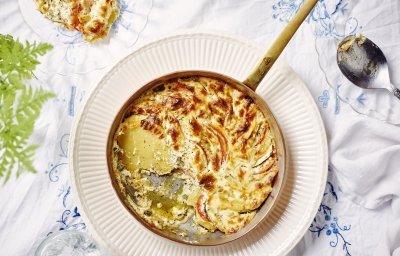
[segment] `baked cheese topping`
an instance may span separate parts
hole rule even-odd
[[[177,232],[182,224],[189,223],[198,233],[213,232],[218,230],[226,234],[237,232],[253,218],[257,210],[270,194],[278,168],[275,144],[267,119],[251,97],[227,84],[215,79],[204,77],[188,77],[171,80],[166,83],[144,93],[131,105],[127,116],[119,126],[114,137],[113,154],[113,169],[120,190],[126,199],[126,203],[147,222],[160,229],[167,229]]]
[[[119,8],[117,0],[35,0],[39,10],[46,18],[63,26],[71,30],[77,30],[82,33],[86,41],[92,42],[107,36],[111,26],[117,18],[119,14]]]

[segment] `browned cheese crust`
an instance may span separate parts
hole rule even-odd
[[[35,0],[39,11],[47,18],[71,30],[76,30],[82,33],[86,41],[92,42],[106,37],[107,36],[111,26],[117,18],[119,14],[119,8],[117,0]]]
[[[236,232],[253,218],[257,210],[266,199],[272,190],[274,178],[278,172],[278,162],[274,139],[266,118],[252,98],[228,84],[215,79],[203,77],[190,77],[172,80],[145,93],[132,104],[128,116],[120,126],[115,136],[115,173],[121,189],[126,194],[126,186],[133,187],[136,194],[129,203],[136,212],[149,223],[161,229],[175,227],[190,219],[197,225],[211,231],[219,230],[226,234]],[[162,190],[165,188],[161,185],[154,190],[165,198],[174,199],[186,216],[180,221],[175,215],[158,214],[155,206],[160,204],[155,197],[147,196],[153,185],[149,183],[143,185],[144,181],[154,174],[158,176],[171,176],[184,182],[177,193],[170,195]],[[154,151],[151,156],[143,156],[146,148]],[[168,208],[166,212],[178,211]],[[149,216],[144,211],[152,212]],[[170,223],[171,218],[177,222]]]

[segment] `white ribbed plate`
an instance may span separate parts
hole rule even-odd
[[[207,70],[221,73],[243,81],[264,53],[253,44],[243,40],[215,34],[196,33],[175,35],[149,44],[130,54],[109,71],[101,80],[92,93],[77,120],[70,142],[71,159],[70,164],[71,176],[75,198],[90,230],[98,241],[110,250],[113,255],[241,255],[282,255],[288,253],[303,236],[315,215],[321,199],[327,176],[327,147],[325,131],[317,108],[307,88],[292,70],[283,62],[276,63],[257,91],[267,102],[281,127],[287,146],[289,160],[288,177],[280,198],[267,219],[247,235],[233,242],[223,245],[211,247],[199,247],[180,244],[157,236],[138,223],[119,201],[110,181],[106,159],[106,146],[109,129],[117,112],[124,103],[139,87],[160,76],[174,71],[185,70]]]

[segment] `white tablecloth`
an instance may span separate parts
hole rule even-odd
[[[345,17],[350,24],[349,33],[361,31],[382,47],[388,59],[393,84],[400,85],[400,0],[371,1],[321,0],[315,10],[290,43],[282,56],[307,84],[321,112],[327,129],[330,155],[329,176],[324,196],[314,221],[300,243],[292,251],[291,255],[400,255],[400,175],[400,128],[359,114],[336,96],[341,84],[329,86],[320,64],[316,46],[319,38],[337,38],[343,36],[336,33],[337,20]],[[50,233],[65,229],[87,229],[72,196],[68,170],[68,157],[67,146],[71,127],[78,110],[87,97],[95,82],[104,72],[104,68],[81,73],[79,66],[72,72],[65,72],[69,57],[56,63],[48,56],[36,73],[44,88],[55,92],[57,96],[46,104],[37,123],[32,142],[40,146],[36,152],[34,164],[39,172],[35,174],[24,174],[17,179],[13,177],[7,184],[0,187],[0,255],[32,255],[40,242]],[[151,8],[141,16],[143,24],[128,15],[130,9],[141,13],[139,0],[121,1],[126,14],[120,23],[136,30],[138,36],[129,48],[116,49],[112,55],[104,51],[104,59],[111,63],[121,56],[150,40],[178,29],[211,29],[246,37],[255,41],[266,49],[297,9],[303,0],[217,0],[186,1],[182,0],[147,0]],[[8,33],[21,39],[46,41],[24,21],[16,0],[0,0],[0,33]],[[62,47],[56,44],[54,51],[65,51]],[[58,74],[46,70],[59,70]],[[328,47],[325,51],[336,51]]]

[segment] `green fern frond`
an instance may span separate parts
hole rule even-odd
[[[21,128],[25,125],[29,125],[29,120],[35,120],[39,117],[42,106],[48,99],[54,96],[54,94],[45,91],[40,88],[36,91],[29,87],[23,90],[21,95],[19,98],[19,103],[16,109],[16,116],[17,122]]]
[[[43,43],[32,43],[27,42],[23,44],[9,35],[0,35],[0,177],[5,184],[14,172],[17,177],[24,171],[32,172],[36,171],[32,163],[32,160],[37,146],[33,145],[29,145],[29,139],[34,130],[35,122],[39,116],[44,103],[50,98],[55,95],[40,88],[34,89],[27,84],[27,79],[31,79],[36,66],[40,63],[37,58],[43,55],[53,47],[51,45]]]
[[[14,40],[12,36],[8,35],[0,35],[0,71],[5,77],[10,73],[14,73],[18,75],[20,79],[31,79],[32,74],[36,67],[40,62],[36,59],[40,56],[43,56],[47,52],[53,48],[53,46],[49,44],[45,43],[35,43],[31,44],[27,42],[23,44],[18,40]]]

